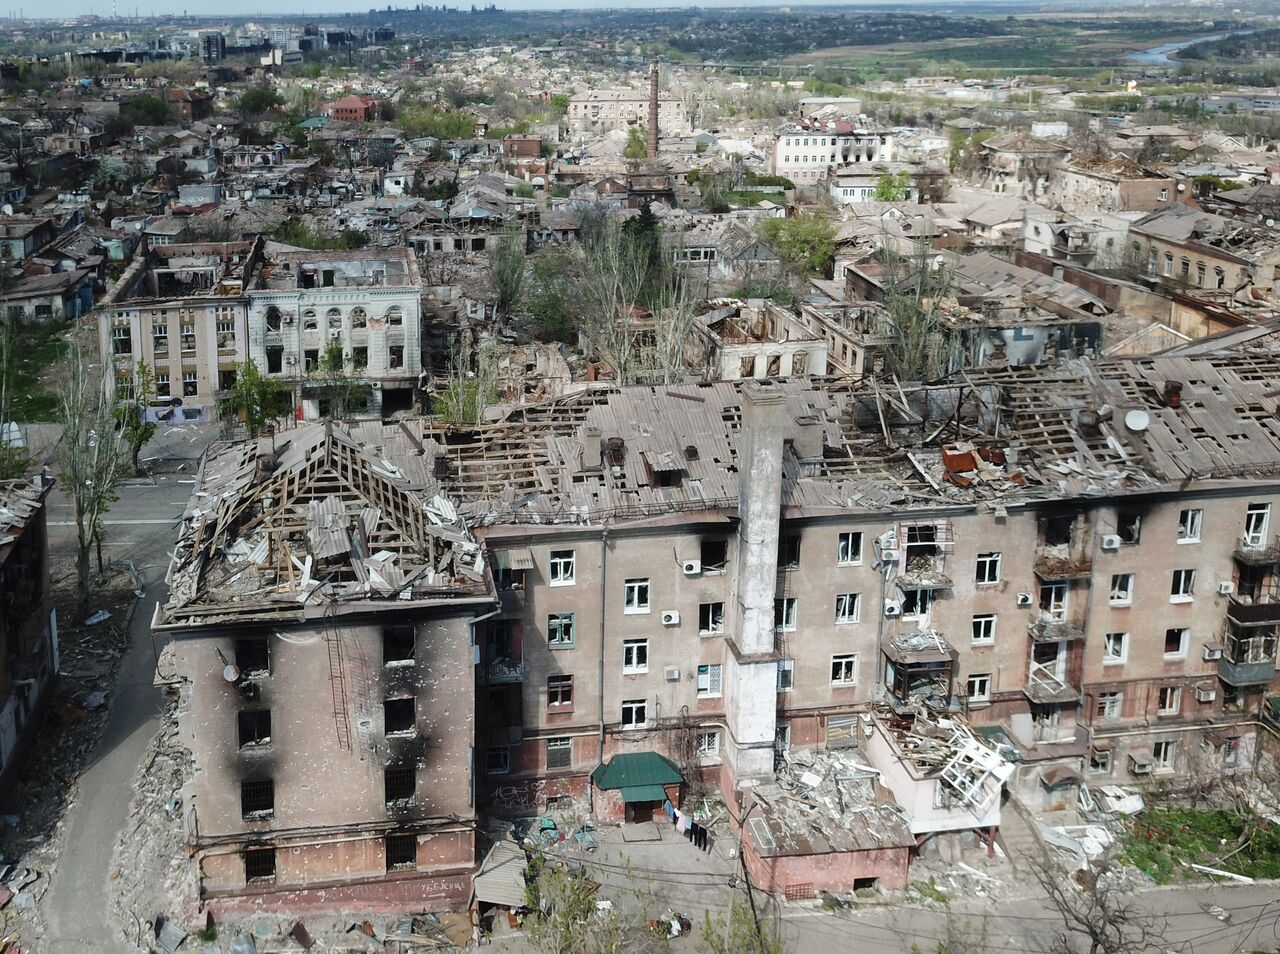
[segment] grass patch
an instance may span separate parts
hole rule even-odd
[[[12,327],[12,357],[8,388],[10,399],[10,412],[13,420],[24,423],[55,421],[57,416],[59,396],[46,380],[49,370],[66,355],[68,346],[62,335],[65,328],[56,324],[35,324],[15,323]]]
[[[1166,809],[1149,809],[1133,820],[1124,851],[1125,860],[1146,873],[1159,884],[1204,880],[1203,876],[1184,866],[1184,862],[1206,865],[1254,878],[1280,878],[1280,828],[1262,819],[1248,820],[1228,811],[1201,811]],[[1246,828],[1249,832],[1248,844],[1224,860],[1219,860],[1234,850]]]

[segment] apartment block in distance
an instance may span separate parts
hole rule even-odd
[[[168,575],[170,594],[153,619],[155,635],[170,637],[164,671],[176,673],[180,696],[178,730],[197,767],[184,797],[188,843],[201,904],[212,910],[358,907],[381,912],[436,910],[466,904],[474,858],[472,619],[494,602],[477,545],[449,503],[429,492],[420,449],[399,429],[370,425],[357,436],[337,425],[315,424],[292,430],[289,437],[213,446],[203,460]]]

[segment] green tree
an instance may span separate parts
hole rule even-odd
[[[627,136],[627,141],[623,153],[624,159],[636,161],[646,158],[647,150],[645,130],[642,126],[636,125],[629,128]]]
[[[133,371],[132,393],[118,402],[115,408],[115,414],[120,430],[120,434],[129,449],[132,470],[135,475],[140,473],[139,457],[142,448],[155,434],[157,427],[155,421],[146,421],[146,411],[151,400],[155,397],[154,374],[144,360],[138,360]]]
[[[511,308],[519,302],[525,274],[525,245],[524,232],[513,224],[508,226],[494,244],[490,256],[490,281],[496,300],[496,305],[499,321],[505,320],[509,315]]]
[[[0,322],[0,480],[13,479],[21,476],[28,468],[30,460],[25,448],[20,446],[5,430],[12,424],[12,386],[15,375],[14,362],[13,322]],[[7,270],[0,269],[0,299],[4,298],[3,291],[8,282]]]
[[[809,212],[792,217],[767,219],[761,227],[762,238],[773,248],[784,268],[796,275],[824,275],[834,254],[835,230],[827,216],[817,212]]]
[[[874,200],[885,202],[898,202],[907,199],[909,195],[910,175],[906,170],[898,173],[884,173],[876,178],[873,196]]]
[[[239,416],[245,425],[249,438],[256,438],[268,419],[289,412],[291,403],[289,391],[282,383],[266,377],[261,373],[254,360],[250,359],[236,365],[235,382],[228,397],[223,401],[223,411]]]
[[[165,124],[169,120],[170,114],[169,107],[163,99],[149,95],[142,95],[128,100],[122,103],[119,110],[120,118],[130,126],[156,126]]]
[[[735,896],[726,915],[714,917],[710,912],[706,912],[699,940],[699,954],[785,954],[787,946],[782,934],[780,917],[772,909],[763,914]]]
[[[333,340],[329,342],[321,353],[316,366],[308,376],[310,382],[318,392],[325,418],[343,420],[353,408],[353,400],[358,385],[356,380],[346,369],[343,347],[340,341]]]
[[[243,93],[238,103],[238,109],[241,115],[246,118],[256,118],[266,113],[281,104],[280,96],[269,86],[256,86]]]
[[[574,339],[573,293],[571,272],[573,265],[571,253],[559,247],[551,247],[530,258],[530,273],[525,285],[523,307],[534,322],[534,336],[541,340],[571,343]]]

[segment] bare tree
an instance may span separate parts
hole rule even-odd
[[[613,898],[606,904],[597,903],[599,884],[591,879],[584,868],[571,869],[563,862],[551,862],[535,854],[531,868],[534,878],[527,890],[528,902],[534,913],[526,922],[527,935],[533,946],[546,954],[647,954],[668,949],[665,939],[656,936],[646,922],[643,903],[636,897]]]
[[[76,531],[77,557],[76,561],[78,606],[82,614],[87,611],[90,592],[90,553],[95,540],[101,536],[103,518],[116,497],[116,486],[128,459],[127,449],[115,431],[115,411],[110,392],[109,367],[105,362],[95,366],[88,360],[81,341],[72,341],[59,410],[59,419],[63,432],[59,453],[64,491],[71,500]]]
[[[950,272],[944,267],[935,267],[931,250],[921,244],[910,257],[899,254],[885,235],[882,245],[884,304],[891,325],[892,339],[884,349],[888,370],[902,380],[926,380],[938,377],[948,370],[955,334],[943,306],[950,289]]]
[[[1105,855],[1083,870],[1069,873],[1056,859],[1048,858],[1030,868],[1046,897],[1049,906],[1063,922],[1066,933],[1058,942],[1057,949],[1065,954],[1069,954],[1076,949],[1072,938],[1084,941],[1090,954],[1139,954],[1163,949],[1164,924],[1162,919],[1142,910],[1136,902],[1138,895],[1126,881],[1122,867],[1112,855]]]
[[[605,221],[583,242],[578,285],[582,316],[581,329],[592,349],[610,362],[620,384],[635,383],[643,344],[642,336],[648,329],[648,316],[642,305],[648,269],[648,259],[615,221]]]

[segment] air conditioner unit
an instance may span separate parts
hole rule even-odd
[[[665,667],[664,672],[664,677],[667,682],[678,682],[680,679],[680,669],[677,667]]]
[[[285,361],[287,365],[297,365],[297,355],[290,354],[285,356]]]
[[[884,615],[889,618],[901,616],[902,611],[902,606],[901,602],[894,600],[886,600],[884,606]]]
[[[1220,581],[1218,584],[1218,591],[1219,595],[1231,595],[1234,591],[1234,585],[1233,581]]]
[[[682,562],[682,572],[687,576],[692,576],[699,575],[702,571],[702,566],[699,560],[687,560]]]
[[[1018,593],[1016,599],[1016,605],[1021,608],[1031,607],[1034,602],[1034,598],[1032,594],[1028,593]]]
[[[893,564],[898,562],[899,558],[899,554],[897,550],[893,549],[886,549],[881,551],[880,556],[880,560],[882,564]]]
[[[1204,661],[1215,661],[1222,659],[1223,651],[1221,646],[1209,644],[1204,646],[1203,657]]]
[[[294,319],[292,315],[286,315],[288,314],[282,316],[282,323],[286,325],[290,325],[293,323]]]
[[[1153,767],[1151,757],[1143,753],[1133,753],[1131,752],[1129,756],[1130,762],[1130,769],[1133,774],[1141,775],[1150,774]]]
[[[878,542],[882,551],[892,549],[896,547],[896,534],[892,529],[880,535]]]
[[[339,339],[341,335],[340,329],[332,329],[329,333],[329,337],[333,340]]]
[[[678,611],[670,610],[661,612],[661,623],[665,626],[675,626],[680,624],[680,615]]]
[[[1118,550],[1121,546],[1123,541],[1119,535],[1109,534],[1101,536],[1101,546],[1103,550]]]
[[[1213,702],[1216,698],[1216,689],[1209,687],[1197,687],[1195,690],[1195,697],[1197,702],[1204,703]]]

